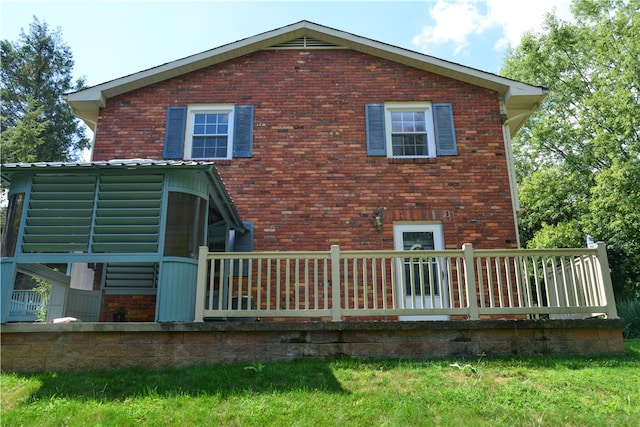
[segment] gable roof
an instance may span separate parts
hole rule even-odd
[[[85,121],[90,128],[94,129],[98,118],[99,108],[106,106],[107,99],[130,91],[261,50],[275,47],[288,48],[345,48],[379,57],[492,90],[496,91],[501,97],[502,113],[513,134],[522,126],[532,112],[536,110],[548,92],[544,87],[534,86],[409,50],[306,21],[301,21],[296,23],[263,33],[113,80],[78,91],[66,94],[65,99],[72,109],[75,115]]]

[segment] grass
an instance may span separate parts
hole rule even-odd
[[[627,341],[625,355],[610,357],[479,358],[475,360],[426,361],[369,361],[343,360],[208,366],[153,371],[141,369],[65,373],[1,374],[2,426],[354,426],[622,426],[636,426],[640,417],[640,341]]]

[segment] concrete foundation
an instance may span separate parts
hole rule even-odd
[[[581,355],[616,354],[624,352],[620,320],[587,319],[583,320],[501,320],[418,322],[380,321],[356,322],[237,322],[177,323],[81,323],[59,324],[5,324],[1,326],[1,369],[6,372],[63,371],[86,369],[104,370],[133,367],[159,368],[206,364],[281,361],[300,359],[328,359],[340,357],[384,359],[427,359],[517,355]]]

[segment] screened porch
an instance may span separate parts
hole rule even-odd
[[[131,321],[178,321],[191,320],[195,295],[198,247],[205,244],[213,250],[227,250],[225,238],[232,230],[240,235],[246,230],[214,165],[210,163],[139,160],[117,160],[108,162],[4,164],[2,168],[3,185],[10,187],[8,213],[2,241],[2,291],[1,322],[20,321],[15,283],[18,274],[26,274],[52,283],[48,318],[74,316],[86,321],[111,321],[125,309]],[[23,293],[31,311],[31,294]]]

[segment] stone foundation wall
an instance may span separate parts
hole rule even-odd
[[[31,372],[138,367],[158,368],[206,364],[266,362],[311,358],[329,359],[338,357],[412,359],[453,358],[502,355],[615,354],[624,352],[620,320],[587,319],[583,320],[529,320],[418,322],[281,322],[141,323],[10,324],[1,325],[1,371]]]

